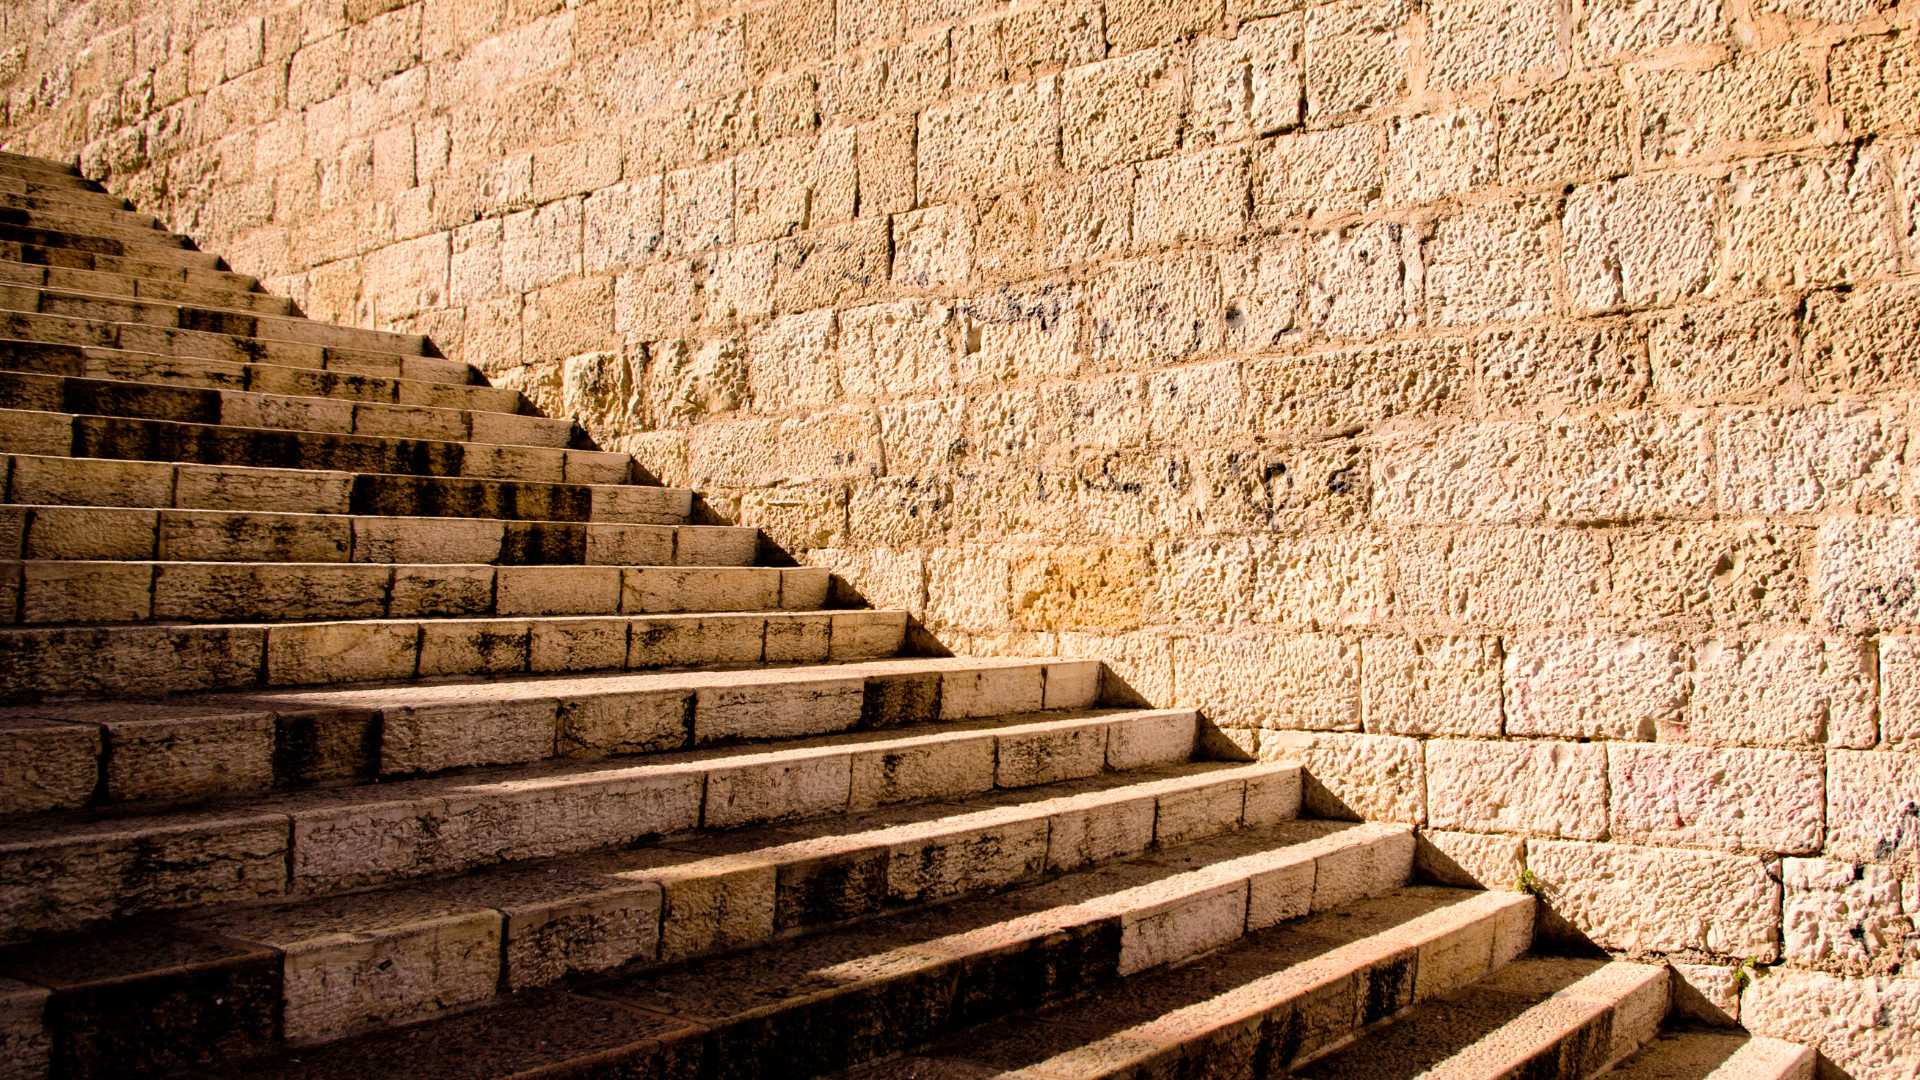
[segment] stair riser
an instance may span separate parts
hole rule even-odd
[[[116,380],[64,377],[0,371],[0,399],[13,409],[320,434],[357,435],[379,439],[395,438],[565,449],[581,446],[586,437],[569,421],[517,414],[380,403],[364,403],[234,390],[200,389],[156,383],[134,384]]]
[[[641,670],[711,664],[806,663],[896,656],[904,644],[906,621],[901,613],[857,612],[680,616],[290,624],[278,626],[137,626],[8,630],[0,654],[0,701],[32,701],[52,697],[151,696],[189,691],[389,681],[464,675]]]
[[[65,269],[125,275],[156,281],[177,281],[187,285],[224,290],[252,291],[259,287],[258,280],[250,276],[219,269],[158,263],[135,256],[115,256],[81,250],[0,239],[0,261]]]
[[[555,758],[583,761],[669,751],[765,734],[771,722],[803,734],[892,729],[997,714],[1090,706],[1099,694],[1099,666],[1088,661],[977,670],[837,677],[800,677],[747,694],[691,687],[387,709],[290,703],[278,711],[186,711],[153,719],[134,715],[100,723],[30,720],[0,723],[0,760],[35,764],[23,782],[0,794],[0,814],[19,814],[132,802],[174,802],[431,773],[468,766],[524,764]],[[1097,770],[1103,757],[1090,745],[1075,744],[1056,761],[1035,758],[1062,750],[1059,739],[1026,746],[984,735],[950,745],[854,756],[854,808],[990,788],[1025,786]],[[1191,756],[1197,735],[1190,729],[1183,737],[1156,717],[1151,728],[1116,720],[1108,765],[1126,767]],[[746,728],[741,719],[764,707],[770,713]],[[994,750],[1004,741],[1009,758],[997,768]],[[977,772],[941,773],[943,767],[977,765]]]
[[[597,524],[570,522],[514,522],[451,518],[404,518],[51,506],[0,506],[0,560],[144,560],[214,562],[485,564],[511,566],[748,566],[758,557],[759,531],[746,527]]]
[[[107,323],[126,323],[362,351],[414,355],[424,354],[424,339],[417,335],[396,334],[306,320],[177,304],[171,301],[124,299],[21,285],[0,285],[0,310]]]
[[[846,871],[858,875],[858,903],[830,908],[811,906],[804,897],[816,868],[803,861],[769,862],[741,870],[716,859],[712,870],[694,862],[659,875],[660,896],[653,898],[628,887],[557,903],[534,903],[504,911],[483,909],[473,914],[503,941],[492,961],[443,984],[411,987],[405,997],[356,974],[390,962],[421,970],[409,941],[397,940],[305,951],[287,969],[288,997],[284,1006],[289,1038],[329,1039],[383,1022],[431,1017],[451,1001],[485,1000],[494,984],[518,991],[549,985],[565,977],[636,968],[760,945],[783,933],[824,927],[937,898],[954,900],[1044,880],[1054,862],[1047,837],[1055,823],[1073,825],[1075,814],[1042,815],[1031,819],[975,828],[869,849],[851,848],[841,856]],[[1225,809],[1192,836],[1204,839],[1279,820],[1284,801],[1276,796],[1242,811],[1230,799],[1214,800]],[[1110,850],[1110,859],[1130,858],[1159,848],[1150,826]],[[1118,963],[1127,962],[1128,940],[1121,930]],[[1151,818],[1153,798],[1140,799],[1140,817]],[[985,848],[995,852],[991,864],[979,858]],[[658,923],[643,917],[657,906]],[[621,918],[638,908],[643,918]],[[1221,781],[1229,791],[1243,782]],[[975,872],[957,874],[960,864]]]
[[[532,415],[516,390],[476,385],[400,378],[406,362],[377,365],[389,374],[366,374],[355,368],[315,369],[166,356],[62,344],[0,340],[0,370],[39,374],[226,389],[297,396]]]
[[[558,485],[626,485],[636,480],[630,456],[608,452],[431,439],[344,434],[22,410],[0,410],[0,448],[15,454],[208,465],[400,475],[441,479],[502,480]],[[163,394],[113,388],[108,393],[121,401],[106,407],[132,409],[143,396],[154,409]],[[483,426],[506,434],[533,420],[486,413]],[[226,413],[236,399],[223,399],[219,408]]]
[[[847,813],[854,752],[825,751],[804,757],[771,754],[763,761],[668,769],[599,771],[558,784],[478,786],[471,791],[388,801],[290,804],[289,811],[143,829],[134,818],[125,832],[38,843],[22,841],[0,846],[0,939],[78,929],[93,922],[221,900],[326,895],[361,887],[457,874],[494,864],[556,857],[627,846],[650,838]],[[1207,834],[1227,803],[1236,825],[1244,811],[1247,777],[1168,793],[1169,816],[1190,839]],[[976,830],[941,843],[992,847],[1003,842],[1000,826],[984,822]],[[930,863],[906,888],[926,893],[960,887]],[[1048,832],[1044,822],[1023,832],[1043,856]],[[803,901],[824,911],[851,903],[824,904],[819,881]],[[1265,804],[1283,805],[1287,792],[1262,792]],[[1031,851],[1013,860],[1024,868]]]
[[[50,204],[67,205],[83,208],[127,210],[131,208],[127,200],[95,188],[71,183],[71,179],[44,174],[14,173],[0,173],[0,193],[36,199]]]
[[[289,299],[260,292],[192,286],[180,281],[0,261],[0,281],[13,285],[157,302],[248,312],[260,315],[295,317],[295,307]]]
[[[713,1025],[699,1040],[698,1056],[713,1076],[817,1075],[885,1056],[951,1032],[1116,985],[1122,976],[1178,963],[1283,920],[1323,910],[1311,882],[1325,872],[1354,880],[1364,896],[1378,895],[1404,884],[1412,841],[1403,836],[1305,861],[1254,872],[1244,883],[1192,899],[1190,915],[1219,925],[1221,933],[1158,949],[1145,945],[1134,916],[1116,913],[1086,919],[1056,931],[1007,942],[992,955],[966,955],[906,972],[859,979],[769,1014]],[[614,1001],[626,1000],[616,991],[589,989],[584,993]],[[698,1013],[699,1002],[687,1002],[688,1012]]]
[[[472,373],[465,365],[444,358],[346,348],[129,323],[104,323],[53,315],[0,311],[0,336],[14,340],[100,349],[113,349],[186,359],[212,360],[238,364],[271,364],[283,367],[348,370],[360,373],[459,384],[469,383]]]
[[[84,202],[39,196],[0,192],[0,208],[26,212],[36,215],[56,215],[61,218],[129,227],[156,229],[161,227],[160,221],[153,216],[112,204],[112,200],[93,200]]]
[[[99,256],[131,258],[161,266],[186,267],[201,269],[223,269],[217,256],[188,248],[180,238],[154,231],[151,239],[127,239],[0,223],[0,242],[69,250]]]
[[[186,465],[159,462],[20,455],[0,459],[10,463],[6,502],[15,504],[305,513],[390,517],[473,518],[529,521],[680,525],[688,523],[693,511],[690,491],[639,485],[596,486],[385,475],[359,475],[339,471]]]
[[[31,208],[12,205],[10,201],[0,202],[0,226],[50,231],[137,242],[154,242],[169,246],[185,246],[178,237],[162,230],[153,218],[124,211],[97,212],[45,206]]]

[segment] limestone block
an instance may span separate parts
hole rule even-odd
[[[1145,631],[1116,635],[1085,634],[1069,632],[1058,635],[1058,652],[1069,655],[1099,656],[1103,667],[1099,702],[1103,704],[1138,705],[1172,700],[1172,651],[1169,637],[1163,632]]]
[[[751,758],[740,764],[708,772],[702,823],[708,828],[723,828],[844,812],[849,804],[851,755],[800,750],[775,750]]]
[[[1537,519],[1545,510],[1548,492],[1547,429],[1524,421],[1436,426],[1381,441],[1377,471],[1382,482],[1376,497],[1376,513],[1390,523],[1521,522]]]
[[[833,311],[823,311],[779,317],[755,332],[747,340],[748,360],[747,385],[758,410],[781,413],[798,408],[821,408],[839,397],[837,367],[833,362],[835,320]]]
[[[8,1080],[29,1080],[50,1074],[52,1066],[52,1034],[47,1030],[45,1018],[49,995],[49,990],[11,979],[0,980],[0,1076]]]
[[[1509,735],[1631,739],[1651,739],[1661,725],[1676,721],[1686,701],[1688,655],[1682,643],[1646,638],[1562,637],[1523,636],[1505,641],[1504,679],[1506,704],[1506,731]]]
[[[1356,112],[1371,112],[1400,98],[1407,92],[1408,30],[1405,24],[1412,12],[1412,5],[1397,1],[1383,4],[1345,0],[1339,3],[1315,6],[1307,11],[1305,29],[1305,106],[1308,119],[1322,123],[1333,117]]]
[[[1311,816],[1350,820],[1421,822],[1424,817],[1425,769],[1420,741],[1410,738],[1342,733],[1272,732],[1261,732],[1258,751],[1261,760],[1296,762],[1306,771],[1303,808]]]
[[[1607,750],[1598,744],[1530,741],[1494,742],[1436,739],[1425,744],[1426,818],[1437,828],[1484,832],[1510,832],[1597,840],[1607,834]]]
[[[1576,31],[1582,66],[1590,66],[1623,54],[1640,54],[1682,44],[1712,41],[1724,37],[1721,0],[1688,0],[1648,7],[1628,0],[1594,0]]]
[[[380,248],[366,255],[361,266],[364,295],[374,299],[377,319],[391,320],[440,307],[445,301],[449,285],[450,238],[443,233],[425,236]]]
[[[917,149],[919,198],[932,203],[957,195],[989,192],[1022,184],[1030,177],[1044,173],[1057,161],[1059,126],[1057,78],[1050,77],[956,99],[927,109],[920,116]],[[875,150],[882,155],[884,144]]]
[[[1920,933],[1916,933],[1916,919],[1920,919],[1920,883],[1901,868],[1789,857],[1783,863],[1784,899],[1784,958],[1794,965],[1851,975],[1895,974],[1920,959]]]
[[[1120,719],[1110,725],[1106,751],[1106,768],[1124,770],[1190,761],[1195,757],[1199,736],[1199,718],[1191,713],[1150,713],[1138,716]]]
[[[1545,883],[1549,933],[1579,935],[1602,947],[1633,955],[1693,948],[1768,961],[1778,956],[1780,887],[1767,860],[1757,857],[1674,849],[1536,839],[1528,843],[1527,866]]]
[[[1355,642],[1328,635],[1264,631],[1176,638],[1173,657],[1178,702],[1203,709],[1210,718],[1221,725],[1324,730],[1357,730],[1360,725],[1360,646]]]
[[[452,674],[513,673],[528,669],[528,653],[532,624],[524,620],[487,619],[483,621],[428,621],[421,626],[419,650],[421,675]]]
[[[1245,782],[1231,779],[1218,780],[1208,776],[1203,781],[1161,793],[1158,798],[1155,826],[1155,845],[1168,848],[1228,833],[1238,828],[1243,820],[1245,804]]]
[[[1882,510],[1897,504],[1903,469],[1893,449],[1902,439],[1903,418],[1888,411],[1853,403],[1728,413],[1723,416],[1717,438],[1720,456],[1719,494],[1723,507],[1742,513],[1807,513],[1834,510]]]
[[[1817,78],[1802,48],[1793,44],[1765,51],[1743,52],[1718,65],[1691,64],[1649,68],[1635,73],[1634,82],[1641,99],[1641,151],[1649,163],[1667,163],[1681,159],[1722,156],[1745,146],[1800,140],[1813,133],[1817,122]]]
[[[1392,205],[1427,202],[1494,182],[1497,177],[1496,114],[1484,107],[1465,106],[1449,110],[1397,119],[1388,124],[1386,200]]]
[[[1032,630],[1124,630],[1139,626],[1148,570],[1145,552],[1136,546],[1101,548],[1057,547],[1020,551],[1008,560],[1013,614],[1019,626]]]
[[[148,505],[170,505],[186,509],[241,510],[304,513],[350,513],[351,474],[306,470],[265,469],[183,465],[178,466],[172,498]]]
[[[1414,322],[1420,300],[1419,255],[1414,234],[1405,226],[1383,221],[1315,234],[1306,247],[1306,323],[1333,337],[1370,337]]]
[[[1920,819],[1920,763],[1910,753],[1832,749],[1827,752],[1827,857],[1853,862],[1912,865],[1920,835],[1915,822]]]
[[[1814,586],[1822,617],[1830,626],[1855,631],[1920,623],[1920,608],[1910,568],[1920,543],[1920,533],[1913,520],[1903,518],[1859,517],[1838,519],[1819,528]]]
[[[1710,416],[1703,411],[1685,410],[1676,412],[1642,411],[1619,415],[1551,421],[1545,428],[1547,515],[1554,520],[1577,522],[1610,522],[1625,518],[1671,519],[1706,516],[1712,510],[1715,451]]]
[[[1859,642],[1804,635],[1788,635],[1759,641],[1709,640],[1696,647],[1693,663],[1693,692],[1681,727],[1665,735],[1700,744],[1772,746],[1869,746],[1876,742],[1872,658]]]
[[[622,571],[623,582],[620,609],[630,613],[649,613],[683,611],[742,611],[765,610],[780,607],[782,571],[762,568],[670,567],[628,568]]]
[[[523,334],[530,350],[537,348],[542,359],[617,347],[614,337],[614,279],[608,275],[568,279],[528,293],[523,297]],[[511,437],[511,430],[501,431],[514,420],[497,420],[485,414],[475,414],[473,439],[480,442],[533,442],[528,439]]]
[[[886,877],[888,898],[897,903],[923,903],[1007,885],[1036,876],[1045,863],[1048,844],[1048,821],[1043,818],[1035,820],[1011,819],[960,832],[906,840],[889,846]]]
[[[787,683],[757,680],[734,686],[702,686],[695,691],[694,742],[701,744],[738,739],[771,739],[823,734],[851,729],[860,721],[864,682],[861,678],[836,678]]]
[[[109,461],[56,457],[15,456],[9,496],[13,502],[46,505],[80,505],[138,507],[163,507],[175,505],[173,493],[174,466],[163,462]],[[337,503],[344,506],[344,489]],[[182,474],[199,470],[183,467]]]
[[[1738,1021],[1741,989],[1744,978],[1735,966],[1720,964],[1670,962],[1674,977],[1672,1007],[1676,1016],[1712,1026],[1728,1026]]]
[[[1118,973],[1124,976],[1177,962],[1237,940],[1248,924],[1248,885],[1244,882],[1235,882],[1165,899],[1150,907],[1132,909],[1122,916]]]
[[[531,762],[552,756],[555,746],[555,704],[551,701],[463,702],[444,705],[401,706],[382,711],[380,763],[382,775],[432,772],[461,766]]]
[[[1416,876],[1448,886],[1494,890],[1516,890],[1524,867],[1525,837],[1459,832],[1423,828],[1419,831],[1414,860]]]
[[[993,784],[995,739],[989,735],[945,739],[935,742],[885,747],[854,753],[851,764],[851,792],[847,808],[857,811],[908,800],[954,798],[989,790]]]
[[[1133,243],[1140,248],[1157,248],[1191,240],[1220,239],[1238,234],[1246,222],[1250,181],[1248,156],[1244,147],[1230,146],[1141,163],[1135,185],[1132,230]]]
[[[1384,136],[1382,129],[1370,124],[1352,124],[1325,130],[1283,135],[1263,143],[1255,154],[1253,165],[1253,218],[1264,227],[1305,218],[1309,219],[1367,210],[1379,200],[1384,184],[1383,160]]]
[[[609,614],[621,610],[622,571],[619,567],[576,566],[502,566],[496,572],[495,609],[503,615]]]
[[[1326,911],[1352,903],[1365,897],[1380,895],[1405,885],[1411,873],[1415,845],[1414,830],[1378,825],[1364,825],[1332,834],[1303,846],[1315,856],[1316,870],[1311,906],[1313,912]]]
[[[270,685],[294,685],[410,678],[416,667],[419,630],[417,624],[402,622],[340,622],[275,626],[268,631],[265,681]]]
[[[928,553],[926,601],[929,624],[934,627],[950,626],[959,629],[986,629],[1001,626],[1012,607],[1009,560],[1004,551],[984,548],[937,549]]]
[[[98,781],[102,739],[101,728],[91,724],[67,723],[54,720],[23,718],[0,721],[0,796],[0,813],[19,814],[84,806],[91,800]]]
[[[1403,592],[1399,599],[1403,612],[1411,616],[1447,618],[1469,626],[1534,626],[1585,621],[1601,617],[1608,607],[1609,561],[1604,545],[1589,531],[1574,529],[1549,530],[1491,529],[1462,532],[1421,532],[1404,535],[1396,555]]]
[[[1382,636],[1364,639],[1361,667],[1363,674],[1363,704],[1366,730],[1378,734],[1499,736],[1502,725],[1502,660],[1500,643],[1494,638]]]
[[[1056,725],[1025,733],[1005,733],[998,737],[993,784],[1001,788],[1031,787],[1096,775],[1105,768],[1108,736],[1106,725]]]
[[[1271,439],[1291,441],[1330,435],[1400,417],[1440,416],[1458,412],[1464,405],[1460,389],[1474,366],[1466,343],[1458,338],[1355,347],[1314,353],[1253,357],[1243,363],[1244,379],[1250,388],[1248,408],[1259,411],[1262,431]],[[1342,318],[1338,306],[1316,309],[1329,317]],[[1301,468],[1298,459],[1288,465],[1289,472]],[[1378,313],[1358,316],[1374,318]]]
[[[106,799],[113,802],[186,799],[264,791],[273,786],[275,775],[276,724],[268,713],[214,713],[173,718],[110,720],[103,725],[111,751],[105,760]]]
[[[1652,318],[1647,322],[1647,345],[1654,389],[1664,397],[1689,401],[1736,400],[1769,391],[1792,380],[1800,368],[1794,342],[1796,330],[1793,313],[1781,302],[1770,300],[1738,305],[1692,307]]]
[[[1828,59],[1831,101],[1844,117],[1849,130],[1859,135],[1915,130],[1914,110],[1920,107],[1920,53],[1916,53],[1913,38],[1904,35],[1862,37],[1837,45]],[[1864,13],[1862,5],[1843,1],[1839,7],[1852,9],[1828,13],[1841,16],[1833,21],[1847,21]]]
[[[588,873],[578,882],[555,883],[548,875],[530,887],[536,895],[503,906],[505,982],[512,991],[552,985],[571,975],[610,971],[633,961],[653,959],[658,953],[663,900],[660,885],[651,881],[609,883],[605,877]]]
[[[1384,584],[1388,577],[1388,549],[1381,537],[1372,533],[1332,533],[1298,537],[1274,538],[1252,544],[1249,554],[1253,562],[1251,609],[1254,619],[1310,629],[1328,629],[1374,625],[1388,615],[1392,601]]]
[[[982,667],[977,669],[945,672],[942,677],[940,695],[940,719],[944,721],[1038,711],[1044,703],[1044,669],[1027,665]]]
[[[581,266],[582,199],[570,198],[549,203],[539,208],[510,214],[504,219],[500,253],[502,286],[509,291],[523,293],[579,274]],[[671,195],[667,201],[670,208],[677,205]],[[730,208],[730,192],[722,203]]]
[[[773,934],[776,892],[775,866],[748,857],[721,855],[702,857],[693,852],[662,851],[627,853],[607,859],[610,866],[620,867],[622,880],[657,880],[664,891],[659,951],[661,961],[675,960],[723,948],[760,942]]]
[[[153,611],[153,564],[142,563],[86,562],[36,562],[24,564],[20,618],[25,623],[145,621]]]
[[[1049,871],[1069,872],[1149,850],[1154,839],[1157,800],[1150,796],[1117,801],[1088,797],[1068,798],[1061,810],[1051,817],[1046,866]]]
[[[770,663],[816,663],[832,658],[834,653],[832,637],[836,619],[788,616],[772,616],[767,619],[765,635],[765,660]],[[849,630],[843,636],[839,646],[851,654],[861,646],[872,644],[873,639],[861,633],[853,627],[865,628],[865,624],[848,622]]]
[[[1187,92],[1188,74],[1178,56],[1167,49],[1145,49],[1067,71],[1062,77],[1060,90],[1061,144],[1065,167],[1075,172],[1090,172],[1125,162],[1136,162],[1163,156],[1177,147]]]
[[[1202,37],[1194,42],[1192,104],[1188,122],[1190,130],[1220,144],[1269,135],[1297,125],[1301,120],[1303,20],[1297,13],[1242,23],[1233,39]]]
[[[1716,209],[1722,195],[1717,179],[1676,173],[1650,177],[1633,177],[1581,187],[1569,197],[1563,222],[1569,293],[1579,308],[1590,311],[1668,303],[1696,295],[1712,283],[1716,268]]]
[[[1825,760],[1818,752],[1617,743],[1608,749],[1608,788],[1613,839],[1631,843],[1790,853],[1818,851],[1824,838]]]
[[[1890,272],[1894,269],[1893,234],[1885,227],[1891,180],[1881,160],[1865,156],[1833,155],[1770,158],[1736,168],[1730,178],[1724,241],[1731,285],[1744,289],[1768,289],[1866,279]]]
[[[1560,42],[1557,12],[1548,7],[1532,7],[1516,13],[1495,0],[1439,0],[1427,14],[1428,89],[1454,92],[1478,83],[1524,75],[1549,79],[1565,72],[1569,62]]]
[[[1546,86],[1527,96],[1504,104],[1500,113],[1500,176],[1506,184],[1528,184],[1589,178],[1626,172],[1632,162],[1628,136],[1629,109],[1621,83],[1612,77]]]
[[[1544,314],[1552,308],[1553,244],[1551,236],[1556,206],[1543,200],[1525,199],[1506,204],[1491,204],[1462,210],[1436,221],[1421,253],[1425,269],[1425,308],[1431,321],[1442,326],[1525,318]]]
[[[1912,1048],[1920,1038],[1920,982],[1909,978],[1853,978],[1823,973],[1785,970],[1749,984],[1741,996],[1741,1025],[1755,1034],[1785,1039],[1818,1049],[1824,1058],[1840,1064],[1857,1076],[1893,1078],[1910,1069]]]
[[[154,557],[159,518],[158,511],[110,508],[49,506],[35,509],[25,537],[24,555],[29,559],[92,560],[122,559],[149,559]],[[326,528],[318,527],[313,530],[323,545]]]
[[[974,238],[974,228],[968,212],[958,206],[948,205],[928,208],[894,217],[892,221],[893,258],[892,279],[895,284],[910,289],[925,289],[958,286],[967,280],[972,270]]]

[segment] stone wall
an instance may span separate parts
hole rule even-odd
[[[1148,701],[1201,705],[1246,751],[1307,761],[1318,812],[1423,823],[1431,871],[1545,890],[1559,930],[1625,953],[1671,957],[1697,990],[1693,1006],[1813,1043],[1858,1077],[1911,1076],[1920,1059],[1920,635],[1920,442],[1909,443],[1920,347],[1920,6],[1910,0],[1372,0],[1307,6],[1294,0],[780,0],[742,8],[647,0],[22,0],[0,9],[5,147],[68,158],[321,317],[419,332],[643,460],[883,604],[908,607],[950,649],[1098,655]]]

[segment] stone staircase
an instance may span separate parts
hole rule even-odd
[[[1409,826],[1303,820],[1298,767],[1210,759],[1196,712],[1115,706],[1095,661],[908,656],[905,613],[840,607],[824,570],[763,566],[754,529],[700,523],[693,493],[666,488],[411,336],[315,324],[59,164],[0,154],[0,538],[0,697],[0,1076],[778,1076],[1589,1077],[1620,1061],[1632,1077],[1809,1077],[1810,1053],[1734,1032],[1659,1033],[1669,1002],[1665,969],[1602,959],[1531,956],[1534,897],[1415,885]]]

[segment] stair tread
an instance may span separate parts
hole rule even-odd
[[[901,1058],[851,1070],[845,1076],[862,1080],[994,1076],[1025,1071],[1050,1078],[1127,1076],[1178,1059],[1190,1064],[1184,1075],[1213,1075],[1199,1066],[1217,1053],[1238,1055],[1218,1064],[1221,1075],[1261,1075],[1245,1058],[1279,1071],[1288,1064],[1287,1041],[1308,1052],[1319,1048],[1315,1038],[1340,1037],[1332,1005],[1342,1005],[1349,1021],[1375,1022],[1406,1005],[1488,973],[1527,946],[1534,902],[1525,894],[1473,891],[1434,886],[1409,886],[1259,932],[1207,956],[1206,960],[1129,981],[1124,992],[1090,997],[981,1029],[960,1032]],[[1477,924],[1492,924],[1470,961],[1434,946]],[[1355,972],[1379,972],[1359,989],[1350,986]],[[1296,1008],[1319,1019],[1301,1024]]]
[[[284,331],[300,325],[330,329],[352,338],[388,343],[396,348],[369,347],[364,351],[388,351],[415,356],[426,341],[421,335],[345,325],[294,315],[264,313],[244,308],[227,308],[212,304],[155,297],[128,296],[98,293],[67,287],[44,284],[11,283],[0,281],[0,287],[52,297],[58,300],[170,310],[176,312],[198,312],[253,321],[256,325],[254,334],[233,334],[271,340],[300,340],[271,332]],[[98,316],[45,311],[36,307],[8,309],[92,321],[144,326],[167,326],[143,320],[110,319]],[[175,328],[193,330],[198,328],[178,326],[176,317]]]
[[[35,341],[69,342],[76,337],[87,338],[87,343],[104,344],[103,334],[110,331],[115,340],[126,334],[157,334],[186,341],[232,343],[235,350],[246,355],[257,355],[262,349],[289,348],[350,352],[374,356],[417,357],[426,355],[418,348],[388,339],[398,335],[296,318],[282,318],[242,312],[238,317],[270,324],[244,332],[201,329],[148,322],[0,307],[0,317],[5,319],[12,335]],[[291,322],[339,330],[356,341],[352,344],[325,344],[269,332]],[[161,306],[190,309],[194,306],[134,299],[104,299],[104,303]],[[41,334],[58,336],[38,337],[33,332],[39,326]],[[0,285],[4,288],[23,289],[29,286]]]
[[[377,784],[277,792],[182,809],[149,806],[107,807],[0,820],[0,850],[124,833],[199,828],[215,822],[388,805],[456,794],[508,793],[538,786],[558,786],[711,771],[771,760],[890,748],[897,745],[934,742],[1043,724],[1152,715],[1177,716],[1190,711],[1091,708],[943,722],[913,727],[863,731],[669,751],[627,758],[589,761],[550,760],[521,765],[484,767],[432,776],[386,780]],[[685,686],[710,677],[709,686],[725,686],[725,677],[757,670],[742,669],[738,672],[688,672],[667,676]],[[1209,762],[1195,771],[1230,767],[1284,772],[1293,766]]]
[[[485,385],[410,378],[400,375],[373,374],[351,367],[323,366],[319,367],[261,362],[243,362],[197,357],[185,357],[122,348],[33,341],[0,337],[0,369],[47,375],[146,382],[156,385],[178,385],[189,376],[209,380],[204,384],[217,388],[287,393],[286,389],[270,390],[261,380],[273,386],[287,386],[304,377],[355,383],[393,383],[391,402],[399,404],[428,404],[424,401],[402,401],[402,394],[439,397],[447,395],[489,396],[513,401],[513,407],[475,410],[526,414],[517,391]],[[176,369],[181,379],[130,379],[114,374],[112,364],[125,371],[135,365]],[[23,366],[22,351],[43,359],[57,354],[74,362],[67,369],[54,371]],[[332,397],[320,392],[294,396]],[[374,398],[342,398],[346,400],[380,401]],[[216,380],[215,376],[226,376],[235,382]]]
[[[209,285],[193,285],[172,277],[151,277],[0,259],[0,282],[60,289],[106,298],[127,298],[162,301],[254,313],[300,318],[291,300],[259,290]],[[198,295],[181,297],[182,290]]]
[[[1664,967],[1601,959],[1536,957],[1523,959],[1469,987],[1418,1006],[1403,1017],[1295,1072],[1303,1080],[1390,1080],[1413,1078],[1476,1080],[1518,1069],[1530,1062],[1571,1052],[1577,1075],[1595,1072],[1637,1048],[1653,1035],[1666,1012],[1668,975]]]
[[[330,323],[298,315],[266,313],[243,307],[227,307],[203,301],[181,300],[155,296],[128,295],[70,286],[39,283],[9,282],[0,277],[0,285],[73,299],[207,312],[261,320],[269,323],[288,322],[303,322],[363,333],[372,336],[403,337],[420,337],[409,335]],[[250,292],[238,295],[267,297],[271,294]],[[6,263],[11,266],[28,264]]]
[[[1811,1080],[1815,1073],[1815,1054],[1809,1047],[1732,1030],[1681,1030],[1664,1032],[1652,1043],[1605,1075],[1618,1080]]]
[[[52,267],[124,274],[153,279],[170,279],[244,291],[256,291],[260,285],[258,278],[216,266],[158,262],[142,258],[138,255],[117,255],[37,243],[30,240],[12,239],[0,236],[0,257],[9,262]]]

